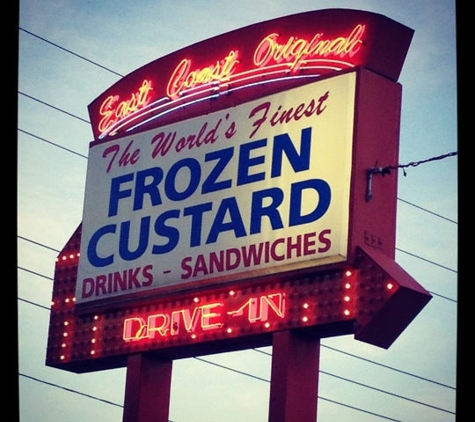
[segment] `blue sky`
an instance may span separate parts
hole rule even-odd
[[[254,23],[303,11],[331,8],[353,8],[379,13],[416,30],[399,81],[403,87],[399,164],[404,165],[457,151],[455,2],[449,0],[315,1],[294,0],[290,2],[265,0],[215,1],[128,1],[20,0],[18,86],[18,196],[17,200],[19,400],[21,422],[100,420],[104,422],[121,421],[126,371],[121,369],[79,375],[44,366],[55,258],[81,221],[89,142],[93,139],[87,112],[88,104],[124,75],[157,58],[204,39]],[[387,420],[429,422],[455,421],[457,294],[457,156],[405,168],[406,176],[399,169],[396,261],[435,297],[388,350],[356,341],[351,335],[322,340],[318,422],[347,421],[372,422]],[[178,422],[227,421],[267,421],[269,383],[262,380],[270,378],[270,348],[202,357],[208,362],[191,358],[174,362],[170,420]],[[248,376],[214,365],[210,362],[253,375]]]

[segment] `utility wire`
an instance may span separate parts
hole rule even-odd
[[[364,384],[320,370],[321,373],[349,382],[383,393],[408,401],[440,411],[452,414],[456,414],[454,412],[415,400]],[[21,373],[18,374],[20,376],[64,390],[71,393],[77,394],[108,404],[123,408],[122,405],[88,394],[52,383]],[[195,357],[196,360],[242,375],[265,382],[270,383],[270,380],[242,371],[205,359],[199,357]],[[326,398],[318,394],[318,398],[322,400],[331,402],[335,404],[365,413],[374,415],[383,419],[401,422],[401,421],[391,418],[381,414],[372,412],[340,402]],[[254,350],[270,356],[273,356],[269,353],[254,349]],[[32,302],[24,301],[30,303]]]
[[[404,371],[376,362],[370,360],[350,353],[345,352],[335,348],[321,344],[321,347],[324,347],[336,352],[342,353],[351,357],[365,361],[385,368],[391,370],[404,374],[404,375],[416,378],[426,382],[432,383],[455,391],[456,389],[455,387],[435,381]],[[425,403],[421,402],[380,389],[343,377],[322,370],[318,371],[323,374],[343,380],[352,383],[387,394],[410,401],[442,411],[449,413],[454,414],[454,412]],[[251,349],[253,350],[266,355],[272,357],[272,354],[258,349]]]
[[[431,214],[440,218],[446,220],[455,224],[458,224],[458,222],[454,220],[448,218],[444,216],[426,209],[417,205],[413,203],[400,198],[397,198],[398,200],[414,207]]]
[[[27,94],[20,91],[18,91],[19,94],[24,96],[41,104],[60,112],[79,120],[85,123],[90,124],[89,120],[84,119],[76,115],[66,111],[58,107],[52,105],[44,101],[40,100],[37,98]]]
[[[40,140],[79,156],[83,158],[88,159],[88,157],[75,151],[69,149],[26,131],[19,128],[18,130],[21,132]],[[398,251],[417,258],[455,273],[457,273],[457,270],[451,268],[437,263],[428,259],[396,247],[395,249]],[[399,198],[397,199],[440,218],[447,220],[455,224],[458,223],[448,218],[435,213],[425,208],[419,206],[412,203]],[[419,161],[418,164],[431,161],[431,159]],[[455,153],[445,154],[446,157],[453,156]],[[442,155],[434,158],[441,159]],[[411,163],[407,164],[410,165]]]
[[[357,359],[365,361],[369,363],[372,363],[381,367],[398,372],[405,375],[417,378],[421,380],[436,384],[440,386],[454,390],[456,390],[456,388],[452,386],[445,384],[416,375],[409,372],[405,371],[386,365],[379,363],[345,351],[329,346],[321,344],[321,346],[330,350],[350,356]],[[263,351],[259,352],[267,353]],[[254,349],[257,350],[259,349]]]
[[[414,257],[425,261],[433,265],[438,266],[444,269],[457,273],[457,271],[421,257],[403,250],[398,248],[395,249],[401,252],[406,253]],[[61,251],[56,249],[55,249],[39,242],[34,241],[23,236],[17,235],[17,237],[25,241],[27,241],[37,245],[48,249],[58,253]],[[22,270],[39,276],[53,281],[53,278],[44,275],[22,267],[18,266],[18,268]],[[430,293],[443,299],[457,303],[457,300],[448,297],[431,291]]]
[[[320,395],[316,396],[322,400],[331,402],[338,405],[356,410],[364,413],[371,414],[380,418],[397,422],[402,422],[402,421],[391,418],[381,414],[370,412],[366,410],[333,400],[328,399]],[[228,367],[224,365],[201,358],[195,357],[194,359],[216,366],[223,369],[253,378],[265,382],[269,383],[271,381],[264,378],[258,377],[254,375]]]
[[[444,269],[452,272],[457,273],[458,271],[454,269],[442,265],[428,259],[422,257],[413,253],[406,251],[396,247],[395,249],[398,251],[406,254],[424,261]]]
[[[405,371],[386,365],[382,364],[360,356],[347,352],[341,350],[327,345],[321,344],[321,347],[326,348],[335,352],[341,353],[351,357],[357,359],[379,366],[392,371],[398,372],[404,375],[416,378],[423,381],[439,385],[439,386],[454,390],[456,390],[456,388],[447,384],[441,383],[418,375]],[[260,353],[264,354],[268,356],[272,356],[272,354],[268,352],[258,349],[254,348],[253,350]]]
[[[108,400],[102,399],[92,395],[81,392],[53,383],[33,377],[19,372],[19,376],[25,377],[25,378],[39,382],[50,386],[64,390],[68,392],[78,394],[88,398],[91,399],[104,403],[122,408],[123,406],[114,402]]]
[[[19,375],[54,387],[62,389],[69,392],[77,394],[96,400],[119,407],[124,407],[121,405],[84,393],[69,388],[63,387],[57,384],[38,379],[39,378],[32,377],[25,374],[19,373]],[[220,364],[198,357],[193,358],[197,360],[238,374],[269,383],[270,381],[264,378]],[[322,400],[331,402],[335,404],[365,413],[374,415],[380,418],[397,422],[403,422],[380,414],[372,412],[340,402],[323,397],[318,394],[318,398]],[[23,301],[40,307],[46,309],[45,307],[23,299],[19,299]],[[433,406],[409,399],[405,399],[407,400],[431,407]],[[379,391],[393,396],[394,394],[381,390]],[[373,388],[362,384],[360,384],[369,388]],[[435,409],[437,410],[441,410],[445,411],[445,409]],[[333,374],[325,373],[329,376]],[[351,381],[350,379],[345,381]],[[321,371],[319,372],[326,373]],[[340,377],[334,376],[340,378]]]
[[[19,373],[19,376],[38,382],[44,384],[72,393],[80,395],[106,404],[111,405],[118,407],[123,408],[124,406],[120,404],[104,399],[85,393],[67,387],[61,386],[58,384],[50,382],[34,377],[21,373]],[[175,422],[169,419],[168,422]]]
[[[45,306],[25,299],[23,298],[18,297],[18,300],[29,304],[46,310],[49,311],[50,311],[50,307]]]
[[[55,143],[47,140],[44,138],[38,136],[26,131],[19,128],[18,127],[18,131],[19,131],[30,136],[47,143],[54,146],[62,149],[67,151],[68,152],[79,156],[87,159],[88,157],[75,151]]]
[[[55,47],[75,56],[83,60],[103,69],[111,73],[120,77],[121,77],[125,76],[113,70],[94,61],[90,60],[83,56],[63,47],[44,38],[21,27],[19,27],[20,31],[22,31]]]
[[[446,154],[445,154],[418,161],[414,161],[404,165],[399,164],[395,166],[387,166],[382,170],[384,174],[385,171],[389,171],[392,169],[402,169],[403,171],[404,176],[406,176],[405,168],[412,167],[416,167],[420,165],[421,164],[443,159],[457,155],[457,152],[451,152]]]
[[[46,279],[53,281],[54,279],[51,277],[49,277],[34,271],[28,269],[20,266],[17,266],[18,269],[22,270]]]
[[[53,278],[39,273],[17,265],[17,268],[24,271],[52,281],[54,281],[54,279]],[[428,292],[432,294],[441,298],[452,302],[457,303],[457,300],[445,296],[431,291]]]
[[[49,44],[79,58],[103,69],[120,77],[125,76],[83,56],[48,40],[36,34],[21,27],[19,27],[20,30]],[[383,174],[390,172],[393,169],[402,168],[405,176],[406,176],[405,168],[411,167],[415,167],[423,163],[443,159],[452,156],[457,155],[457,152],[451,152],[451,153],[442,155],[419,161],[414,161],[404,165],[388,166],[378,169]],[[19,93],[54,109],[67,114],[84,122],[90,124],[89,121],[53,106],[27,94],[20,92]],[[444,219],[457,224],[455,221],[413,204],[400,198],[396,198],[399,200]],[[83,155],[70,151],[76,154]],[[53,144],[59,147],[59,145]]]
[[[411,256],[422,260],[431,264],[447,270],[452,272],[457,273],[457,270],[444,266],[433,261],[427,259],[420,256],[396,247],[395,249],[399,251],[407,254]],[[40,243],[38,243],[22,236],[18,235],[18,237],[26,241],[28,241],[44,247],[50,249],[51,249],[59,253],[60,251],[47,246]]]
[[[17,237],[23,240],[37,245],[42,247],[53,251],[58,253],[61,251],[59,250],[54,248],[46,245],[46,244],[41,243],[28,238],[24,237],[20,235],[17,235]]]
[[[377,388],[346,378],[332,374],[322,370],[319,370],[320,373],[330,376],[370,389],[398,398],[418,404],[424,406],[432,408],[436,410],[445,412],[451,414],[455,414],[455,412],[412,399]],[[243,371],[237,370],[221,364],[201,358],[195,357],[194,359],[240,374],[265,382],[270,383],[270,380],[253,375]],[[323,400],[327,400],[325,398],[319,395],[318,397]],[[342,402],[338,404],[345,406]],[[273,355],[263,352],[271,356]]]

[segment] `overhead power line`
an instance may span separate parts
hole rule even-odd
[[[381,393],[387,394],[397,398],[412,402],[420,405],[432,408],[436,410],[445,412],[451,414],[456,414],[449,410],[445,409],[416,400],[405,397],[401,395],[395,394],[382,389],[377,388],[343,377],[320,370],[320,373],[337,378],[344,381],[353,383],[363,387],[371,389],[377,391]],[[253,375],[246,372],[234,369],[229,367],[203,358],[195,357],[194,359],[237,373],[243,375],[262,381],[270,383],[270,380]],[[347,406],[346,404],[339,402],[334,402],[343,406]],[[320,395],[318,397],[323,400],[328,400]],[[361,411],[366,412],[365,410],[358,408],[353,408]],[[383,415],[377,414],[377,416],[385,418]],[[262,352],[270,356],[273,355],[268,353]]]
[[[117,407],[123,408],[124,406],[120,404],[88,394],[83,392],[59,385],[60,384],[50,382],[28,375],[23,373],[19,373],[19,376],[50,386],[56,388],[72,393],[83,396],[87,398],[91,399],[110,405]],[[169,419],[168,422],[176,422]]]
[[[88,59],[82,55],[76,53],[69,49],[63,47],[36,34],[21,27],[19,27],[20,31],[22,31],[34,37],[55,47],[75,56],[81,59],[94,65],[107,71],[120,77],[121,77],[125,76],[107,67],[89,59]]]
[[[456,388],[452,386],[435,381],[409,372],[405,371],[386,365],[373,361],[351,353],[326,345],[321,344],[321,346],[330,350],[350,356],[356,359],[362,360],[379,366],[390,370],[395,371],[408,376],[415,377],[421,380],[440,385],[440,386],[454,390],[456,390]],[[255,349],[262,353],[267,354],[267,352],[262,351]]]
[[[433,261],[422,257],[413,253],[406,251],[396,247],[395,249],[398,251],[406,254],[424,261],[429,263],[431,264],[452,272],[457,273],[457,270],[444,266]]]
[[[75,390],[53,383],[21,373],[19,373],[19,376],[32,380],[57,388],[61,389],[68,392],[78,394],[88,398],[91,399],[122,408],[123,406],[114,402],[108,400],[102,399],[92,395]]]
[[[423,163],[427,163],[433,161],[440,160],[457,155],[457,152],[452,152],[437,156],[427,159],[418,161],[414,161],[407,164],[389,165],[382,167],[372,167],[369,171],[370,174],[376,174],[387,175],[391,173],[391,170],[398,169],[403,169],[404,176],[408,175],[407,174],[404,169],[410,167],[416,167]]]
[[[41,104],[72,117],[77,119],[85,123],[90,124],[89,120],[84,119],[78,116],[58,107],[51,105],[51,104],[41,100],[37,98],[20,91],[18,91],[19,94],[24,96]]]
[[[369,169],[372,174],[389,174],[391,170],[401,168],[403,171],[405,177],[406,175],[405,168],[412,167],[416,167],[424,163],[439,160],[457,155],[457,152],[450,152],[450,153],[429,158],[424,160],[414,161],[407,164],[390,165],[383,167]],[[20,30],[49,44],[64,51],[114,74],[123,78],[123,75],[83,56],[48,40],[32,32],[20,27]],[[65,113],[70,116],[78,119],[88,124],[91,122],[82,118],[38,99],[22,92],[18,93],[61,112]],[[451,222],[457,224],[455,221],[418,206],[402,199],[398,198],[397,199]],[[41,138],[36,137],[61,148],[65,149],[65,148]],[[71,151],[69,152],[85,157],[81,154]],[[32,136],[37,136],[32,134],[28,133]]]
[[[458,222],[442,215],[429,210],[425,208],[419,206],[411,202],[405,200],[401,198],[396,198],[400,201],[419,209],[423,211],[431,214],[435,216],[448,221],[455,224],[458,224]]]
[[[88,157],[75,151],[55,143],[47,140],[47,139],[41,137],[33,134],[22,129],[18,128],[18,132],[19,131],[30,136],[42,141],[71,153],[79,156],[83,158],[87,159]]]
[[[63,390],[69,393],[77,394],[85,397],[94,400],[110,405],[123,408],[123,405],[89,394],[54,383],[43,380],[23,373],[19,373],[19,376]],[[324,401],[332,402],[332,403],[368,414],[370,414],[383,419],[398,422],[402,422],[402,421],[377,413],[368,411],[364,409],[353,406],[318,395],[318,398]],[[264,378],[258,377],[242,371],[201,358],[195,357],[194,359],[198,360],[207,364],[210,364],[217,367],[262,381],[269,383],[270,381]],[[409,400],[425,406],[429,406],[437,410],[453,414],[456,414],[450,411],[420,402]],[[395,395],[396,397],[408,400],[408,399],[401,396]],[[378,389],[378,391],[387,393],[392,395],[392,394]],[[169,422],[173,422],[170,419]]]

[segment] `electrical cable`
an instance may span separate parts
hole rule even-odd
[[[435,216],[453,223],[458,225],[458,222],[456,221],[439,214],[428,210],[413,203],[405,200],[401,198],[396,198],[400,201],[412,206],[421,210],[429,213],[434,215]]]
[[[117,76],[121,77],[125,76],[121,74],[104,66],[81,55],[76,53],[69,49],[67,49],[40,36],[36,34],[21,27],[19,27],[19,30],[24,32],[34,37],[55,47],[75,56],[85,61],[105,70]]]
[[[445,412],[451,414],[455,414],[455,412],[442,408],[408,398],[404,396],[393,393],[377,388],[343,377],[321,370],[319,370],[320,373],[348,382],[382,393],[398,398],[418,404],[424,406],[432,408],[436,410]],[[237,373],[243,375],[265,382],[270,383],[270,380],[263,378],[220,364],[198,357],[194,357],[194,359]],[[319,395],[318,395],[318,398],[325,400],[327,400]],[[271,356],[271,354],[265,353]],[[346,404],[340,403],[338,403],[344,405]]]
[[[445,266],[442,265],[428,259],[427,259],[415,254],[396,247],[395,249],[398,251],[419,259],[439,267],[452,272],[457,273],[458,271],[449,267]]]
[[[322,400],[331,402],[335,404],[365,413],[384,419],[396,422],[402,422],[402,421],[391,418],[381,414],[370,412],[366,410],[353,406],[344,403],[329,399],[320,395],[316,396]],[[195,357],[194,359],[198,360],[211,365],[227,370],[265,382],[270,383],[270,381],[264,378],[258,377],[254,375],[228,367],[224,365],[201,358]]]
[[[58,107],[52,105],[44,101],[40,100],[37,98],[27,94],[20,91],[18,91],[19,94],[24,96],[41,104],[53,109],[53,110],[58,111],[83,122],[88,124],[89,126],[90,122],[89,121],[69,112],[62,109]]]
[[[18,127],[18,131],[19,131],[30,136],[42,141],[59,148],[71,153],[87,159],[88,157],[75,151],[55,143],[47,140],[47,139],[38,136],[26,131],[19,128]]]
[[[19,375],[20,376],[51,386],[58,388],[59,388],[68,392],[77,394],[81,395],[90,399],[96,400],[107,404],[119,407],[123,407],[123,406],[114,402],[108,400],[102,399],[92,395],[75,390],[53,383],[43,380],[24,374],[20,372]]]
[[[106,404],[111,405],[118,407],[123,408],[124,406],[120,404],[85,393],[66,387],[62,386],[58,384],[46,381],[20,372],[19,375],[20,376],[37,382],[48,385],[52,387],[58,388],[68,392],[80,395]],[[169,419],[168,422],[176,422]]]

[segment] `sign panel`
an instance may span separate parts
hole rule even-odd
[[[258,276],[288,265],[293,269],[344,261],[347,253],[349,199],[355,100],[356,72],[350,72],[199,117],[107,142],[91,144],[88,167],[76,299],[76,304],[153,294],[164,289],[178,289],[234,281],[249,275]]]

